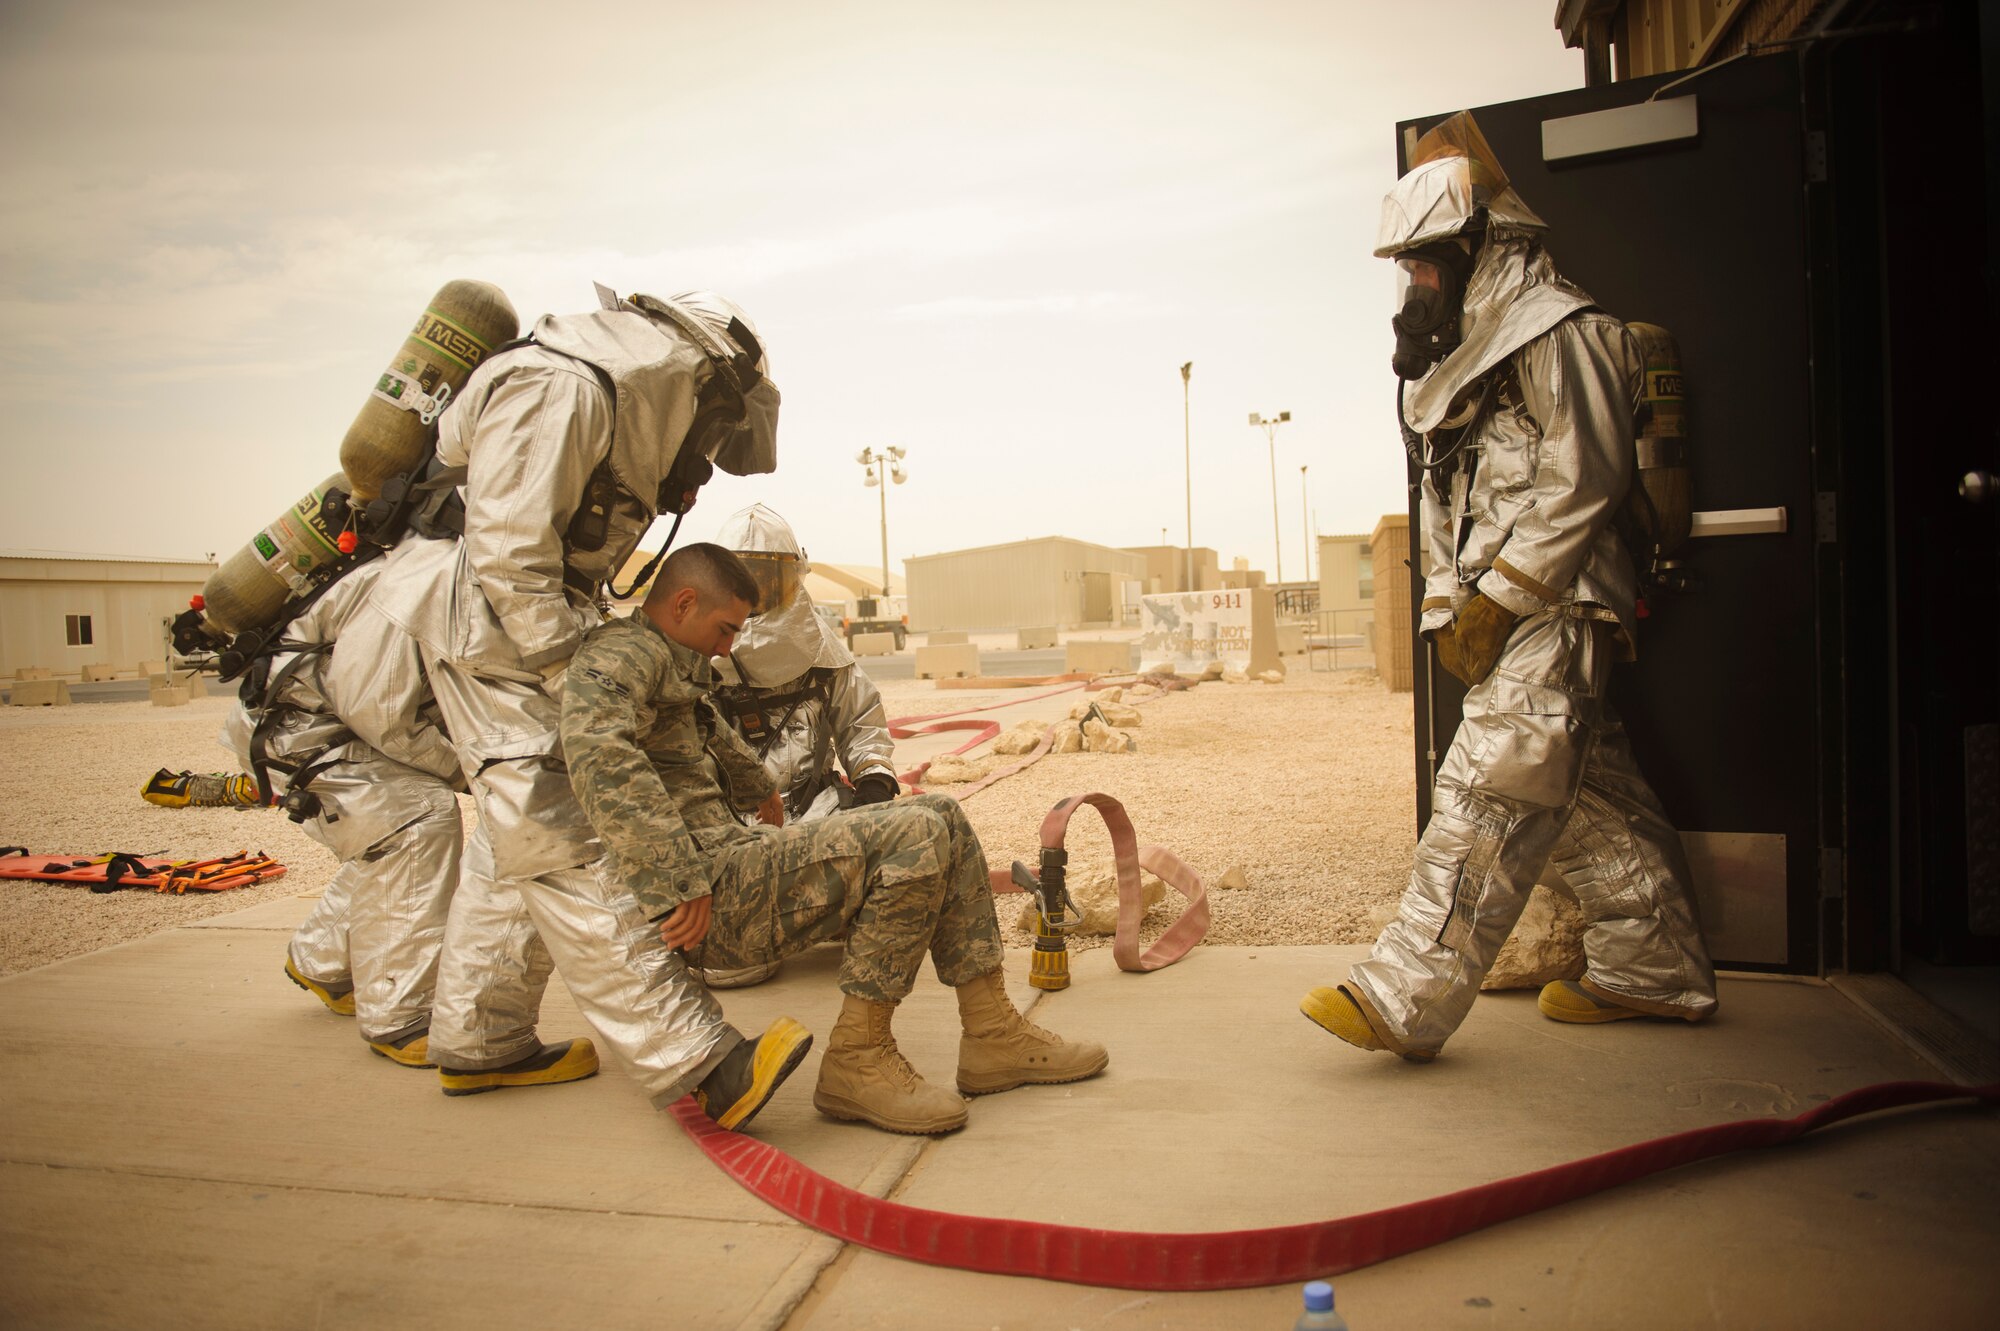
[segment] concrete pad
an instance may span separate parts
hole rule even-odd
[[[186,928],[232,930],[274,930],[289,934],[303,923],[317,902],[319,893],[270,900],[234,913],[209,917],[187,923]]]
[[[607,1056],[604,1073],[587,1082],[455,1099],[441,1096],[434,1071],[401,1068],[369,1052],[349,1019],[336,1017],[282,976],[282,938],[269,932],[191,927],[0,980],[0,1044],[9,1050],[9,1074],[0,1093],[0,1160],[78,1170],[106,1170],[215,1181],[735,1221],[768,1220],[769,1211],[708,1164],[668,1117],[658,1113]],[[903,1139],[821,1118],[809,1105],[818,1050],[758,1120],[761,1136],[812,1157],[815,1167],[857,1186],[887,1156],[903,1150]],[[942,1040],[951,997],[933,982],[926,1016],[911,1021],[910,1057],[929,1072],[954,1066]],[[732,1012],[785,1002],[823,1036],[839,1003],[823,973],[805,967],[816,1002],[788,1003],[781,990],[731,1007]],[[558,981],[544,1004],[543,1037],[553,1040],[588,1033]]]
[[[0,1164],[0,1246],[8,1255],[0,1278],[0,1323],[16,1327],[274,1328],[303,1326],[464,1328],[471,1331],[500,1327],[729,1327],[744,1314],[745,1291],[783,1282],[804,1241],[798,1231],[760,1224],[607,1213],[558,1205],[528,1206],[371,1195],[346,1189],[216,1181]]]
[[[1724,983],[1722,1015],[1704,1027],[1648,1022],[1579,1029],[1541,1019],[1531,994],[1483,996],[1440,1062],[1425,1068],[1344,1046],[1295,1011],[1307,988],[1341,979],[1364,947],[1208,948],[1153,976],[1118,974],[1104,949],[1073,958],[1073,988],[1045,998],[1033,1015],[1044,1026],[1105,1040],[1113,1062],[1103,1078],[1066,1087],[1031,1088],[975,1101],[967,1130],[930,1147],[898,1200],[917,1206],[1127,1230],[1215,1230],[1305,1223],[1425,1198],[1650,1138],[1740,1117],[1791,1114],[1871,1081],[1931,1078],[1930,1071],[1827,986],[1744,980]],[[1342,1311],[1355,1327],[1754,1326],[1834,1323],[1983,1326],[2000,1293],[1991,1254],[2000,1248],[2000,1120],[1982,1111],[1946,1108],[1849,1126],[1805,1143],[1683,1169],[1335,1279]],[[1295,1289],[1159,1295],[947,1272],[860,1251],[831,1267],[791,1326],[872,1327],[890,1305],[912,1325],[953,1324],[954,1310],[981,1308],[980,1326],[1279,1326],[1297,1310]]]

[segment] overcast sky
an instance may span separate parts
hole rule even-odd
[[[878,505],[853,457],[865,445],[905,446],[910,481],[888,493],[891,559],[1050,534],[1125,546],[1187,540],[1180,363],[1191,360],[1193,543],[1273,567],[1272,466],[1251,412],[1294,414],[1277,435],[1277,505],[1286,575],[1303,572],[1305,508],[1323,532],[1360,532],[1404,505],[1388,363],[1393,271],[1369,254],[1398,120],[1580,86],[1582,55],[1563,49],[1550,0],[1336,0],[711,3],[270,4],[8,0],[0,6],[0,109],[8,125],[0,206],[0,547],[224,558],[337,464],[338,440],[429,294],[454,276],[497,282],[524,317],[593,308],[592,280],[626,291],[721,290],[759,323],[784,398],[777,474],[710,485],[682,537],[705,538],[737,507],[761,499],[789,517],[816,558],[879,563]]]

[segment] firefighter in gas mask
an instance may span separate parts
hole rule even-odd
[[[448,502],[426,509],[418,529],[438,538],[406,540],[390,557],[372,606],[423,645],[423,665],[480,813],[444,935],[428,1045],[448,1095],[562,1082],[592,1075],[598,1063],[589,1039],[542,1044],[535,1023],[552,964],[560,972],[584,1016],[660,1106],[693,1090],[748,1117],[764,1064],[659,936],[609,862],[572,792],[559,741],[564,672],[583,635],[603,620],[604,589],[660,511],[684,513],[715,466],[738,476],[773,471],[778,398],[758,336],[738,306],[708,292],[623,298],[599,287],[600,310],[577,316],[543,316],[529,336],[486,357],[440,422],[433,493]],[[714,1073],[731,1085],[704,1085]]]
[[[1459,728],[1436,777],[1433,808],[1398,915],[1344,984],[1312,990],[1301,1005],[1308,1018],[1351,1044],[1428,1062],[1462,1021],[1544,866],[1553,860],[1578,898],[1587,921],[1585,978],[1548,984],[1538,1002],[1546,1017],[1595,1024],[1633,1017],[1701,1021],[1716,1009],[1714,983],[1677,834],[1633,759],[1626,735],[1606,697],[1612,661],[1635,656],[1635,569],[1612,520],[1633,478],[1633,428],[1644,368],[1627,328],[1557,273],[1539,238],[1546,227],[1512,188],[1470,114],[1460,112],[1419,140],[1410,169],[1385,199],[1376,255],[1397,261],[1403,283],[1393,358],[1403,439],[1419,469],[1427,579],[1420,626],[1443,667],[1470,686]]]
[[[900,791],[892,764],[893,747],[879,693],[843,642],[816,610],[801,580],[811,567],[790,525],[770,508],[757,503],[731,516],[716,541],[737,553],[759,587],[758,613],[746,622],[729,655],[715,662],[722,684],[716,696],[724,716],[759,756],[782,795],[786,824],[819,819],[846,807],[890,801]],[[712,988],[744,987],[771,978],[780,964],[773,962],[739,970],[706,970],[703,977]]]

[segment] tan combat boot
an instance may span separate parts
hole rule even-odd
[[[840,1016],[831,1032],[813,1098],[816,1108],[834,1118],[865,1122],[892,1132],[923,1135],[944,1133],[963,1127],[968,1119],[964,1100],[923,1080],[900,1054],[890,1029],[895,1004],[876,1003],[846,994]]]
[[[1053,1084],[1077,1081],[1101,1073],[1109,1063],[1104,1047],[1087,1041],[1067,1041],[1031,1023],[1016,1010],[1006,992],[1003,972],[999,969],[956,988],[963,1027],[957,1074],[957,1088],[966,1095],[989,1094],[1028,1084]]]

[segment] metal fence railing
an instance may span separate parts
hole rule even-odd
[[[1314,670],[1374,668],[1374,612],[1371,608],[1316,610],[1306,623],[1306,652],[1308,668]]]

